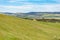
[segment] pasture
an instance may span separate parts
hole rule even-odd
[[[44,22],[40,21],[39,23],[39,21],[35,21],[23,19],[11,16],[8,16],[0,14],[0,40],[60,40],[60,23],[56,22],[57,23],[48,22]]]

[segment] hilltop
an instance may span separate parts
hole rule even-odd
[[[55,40],[59,39],[60,35],[60,23],[56,23],[46,22],[41,22],[29,20],[24,19],[15,17],[13,16],[8,16],[0,14],[0,40]]]

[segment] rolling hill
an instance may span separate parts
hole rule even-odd
[[[60,23],[56,23],[46,22],[41,22],[30,20],[23,19],[12,16],[8,16],[0,14],[0,40],[60,40]]]
[[[60,12],[34,12],[22,13],[14,13],[4,12],[0,12],[3,14],[11,16],[15,16],[20,18],[24,18],[33,19],[42,19],[43,17],[46,18],[59,18],[60,20]]]

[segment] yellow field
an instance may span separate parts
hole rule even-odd
[[[40,22],[36,21],[28,20],[23,19],[11,16],[1,15],[0,13],[0,40],[59,40],[60,36],[60,23],[56,23],[46,22]]]

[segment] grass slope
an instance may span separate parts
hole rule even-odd
[[[0,14],[0,40],[58,40],[54,38],[57,37],[55,38],[59,38],[60,36],[60,23],[56,23],[44,22],[40,22],[28,20],[18,18],[9,16],[3,15]]]

